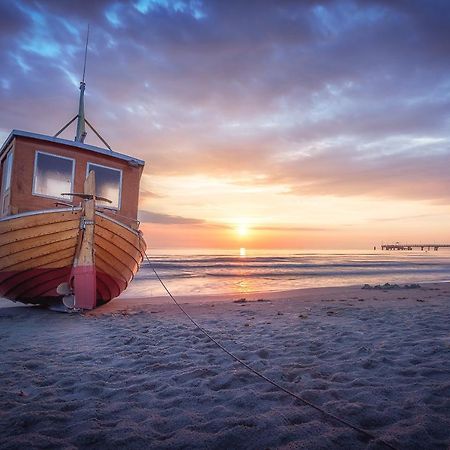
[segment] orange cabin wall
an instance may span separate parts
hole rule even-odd
[[[119,210],[104,210],[110,216],[120,215],[133,220],[137,219],[139,195],[139,187],[143,166],[135,167],[129,165],[127,161],[85,150],[58,143],[54,143],[32,138],[16,136],[13,141],[14,148],[10,206],[10,213],[15,214],[28,211],[32,211],[51,208],[55,208],[56,199],[32,194],[35,158],[36,151],[42,151],[61,156],[69,157],[75,159],[75,171],[73,192],[83,192],[88,162],[122,170],[122,181],[121,202]],[[70,203],[70,196],[63,202],[79,205],[81,199],[74,197]],[[121,222],[124,217],[117,217]]]

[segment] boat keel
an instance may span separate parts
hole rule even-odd
[[[74,266],[72,271],[73,283],[73,289],[75,297],[75,308],[86,309],[94,309],[96,306],[96,270],[94,265],[84,266]]]

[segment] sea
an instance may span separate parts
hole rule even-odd
[[[150,248],[147,252],[152,265],[171,292],[176,295],[193,295],[234,294],[242,296],[252,292],[267,292],[316,287],[326,287],[389,283],[405,284],[450,281],[450,249],[415,251],[386,251],[324,250],[318,251],[254,250],[241,248],[233,250],[155,250]],[[164,296],[165,292],[148,261],[144,261],[139,272],[122,297]]]

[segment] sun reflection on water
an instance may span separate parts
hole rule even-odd
[[[242,294],[249,293],[253,291],[254,291],[254,287],[253,283],[251,283],[245,280],[240,280],[240,281],[236,283],[237,289],[237,293]]]

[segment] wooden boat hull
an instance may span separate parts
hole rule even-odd
[[[25,303],[44,304],[58,303],[62,296],[56,290],[61,283],[71,283],[73,278],[73,266],[80,240],[82,212],[81,207],[24,213],[0,219],[0,296]],[[118,296],[124,291],[138,270],[146,249],[141,233],[96,210],[95,215],[94,238],[96,301],[96,307]]]

